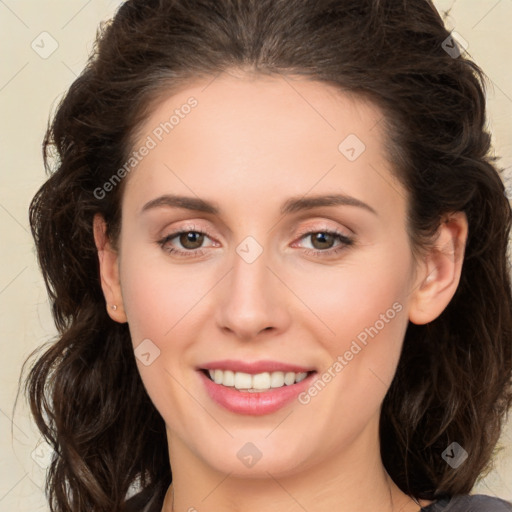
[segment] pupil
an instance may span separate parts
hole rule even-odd
[[[190,249],[194,249],[200,247],[202,243],[204,237],[205,236],[201,234],[196,232],[187,232],[181,236],[180,242],[181,242],[183,246]],[[191,247],[187,244],[192,244],[192,247]],[[194,246],[195,243],[198,246]]]
[[[327,233],[317,233],[313,238],[314,242],[313,244],[315,247],[315,243],[318,242],[320,243],[320,247],[316,247],[319,248],[329,248],[330,242],[332,242],[333,241],[328,239],[333,237],[331,235]],[[327,237],[327,241],[325,240]]]

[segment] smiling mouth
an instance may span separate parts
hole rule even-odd
[[[298,373],[294,372],[284,372],[280,371],[266,372],[255,374],[251,374],[243,372],[234,372],[230,370],[212,369],[202,369],[201,371],[212,381],[219,385],[230,388],[233,388],[239,391],[256,393],[269,391],[273,389],[278,389],[287,386],[291,386],[300,382],[307,378],[311,374],[316,373],[316,371],[303,372]]]

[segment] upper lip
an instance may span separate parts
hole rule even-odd
[[[251,374],[255,374],[267,372],[271,373],[277,371],[298,373],[314,371],[314,368],[301,366],[277,361],[267,360],[263,360],[250,362],[238,360],[221,360],[217,361],[213,361],[200,366],[199,369],[213,370],[217,369],[224,370],[230,370],[234,372],[241,372]]]

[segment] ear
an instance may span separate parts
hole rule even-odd
[[[409,311],[409,318],[412,323],[419,324],[425,324],[437,318],[447,306],[454,295],[459,284],[464,256],[468,230],[467,218],[464,212],[455,212],[445,217],[439,227],[434,245],[430,248],[419,266],[418,278],[414,289],[412,293]]]
[[[94,239],[98,253],[100,272],[101,284],[106,303],[107,311],[112,320],[121,323],[127,322],[123,302],[119,278],[118,256],[118,252],[113,249],[110,241],[106,233],[106,223],[104,219],[100,214],[96,214],[93,223]]]

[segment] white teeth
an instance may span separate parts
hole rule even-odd
[[[254,375],[242,372],[235,372],[227,370],[214,369],[216,370],[208,370],[211,379],[217,384],[229,387],[234,387],[239,390],[246,390],[251,392],[266,391],[272,388],[277,388],[300,382],[308,376],[307,372],[296,373],[292,372],[265,372]]]
[[[214,373],[214,382],[218,384],[222,384],[223,380],[223,372],[220,370],[215,370]]]
[[[231,387],[235,385],[235,374],[233,371],[227,370],[223,372],[223,379],[222,384],[226,386],[231,386]]]
[[[270,383],[271,385],[270,377],[270,373],[266,372],[265,373],[261,373],[259,374],[253,375],[252,380],[252,386],[247,386],[250,388],[259,389],[257,390],[264,389],[270,389]]]
[[[284,382],[286,385],[290,385],[294,384],[295,380],[295,373],[293,372],[287,372],[284,377]]]
[[[296,374],[295,378],[295,382],[297,383],[300,382],[306,378],[308,374],[306,373],[308,372],[304,372]]]
[[[234,383],[234,387],[237,389],[247,389],[252,388],[252,376],[249,374],[240,372],[236,372],[235,375]],[[221,370],[215,370],[217,371],[215,372],[219,371]]]
[[[271,380],[270,387],[275,388],[281,387],[283,386],[285,382],[284,377],[284,373],[282,372],[273,372],[271,375]]]

